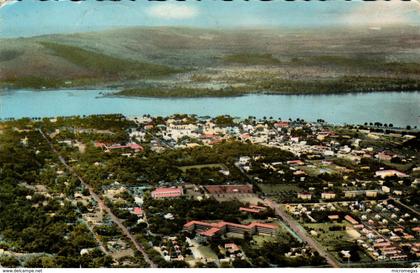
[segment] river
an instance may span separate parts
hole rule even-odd
[[[259,117],[269,117],[286,119],[291,118],[300,118],[310,121],[315,121],[320,118],[328,122],[338,124],[361,124],[365,122],[372,122],[391,123],[395,126],[420,126],[420,92],[397,92],[332,95],[250,95],[238,97],[214,98],[146,98],[104,97],[100,94],[113,91],[99,90],[73,90],[39,91],[17,90],[15,91],[0,91],[0,118],[43,117],[119,113],[129,116],[148,114],[165,116],[177,113],[196,114],[200,116],[212,116],[224,114],[240,117],[254,116]]]

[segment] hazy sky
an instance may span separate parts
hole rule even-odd
[[[169,0],[165,2],[157,1],[139,0],[135,1],[123,0],[119,2],[88,0],[81,2],[72,2],[68,0],[51,0],[42,2],[38,0],[23,0],[19,2],[13,1],[0,7],[0,37],[7,37],[27,36],[63,32],[80,32],[112,27],[129,26],[166,26],[170,25],[200,27],[308,27],[331,26],[362,25],[373,27],[379,27],[392,24],[399,24],[420,25],[420,0],[414,0],[407,2],[398,0],[369,2],[358,1],[332,0],[323,2],[314,0],[307,2],[299,0],[292,2],[281,0],[274,0],[267,2],[256,0],[234,0],[230,2],[225,2],[221,0],[187,0],[183,2]]]

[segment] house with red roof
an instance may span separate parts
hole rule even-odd
[[[136,207],[133,209],[133,213],[139,217],[143,217],[143,212],[142,208],[138,207]]]
[[[358,225],[359,223],[359,222],[355,220],[352,216],[348,215],[347,215],[343,218],[346,220],[351,224],[354,225]]]
[[[287,128],[289,126],[289,122],[285,121],[281,121],[274,123],[274,127],[277,128]]]
[[[239,246],[234,243],[226,243],[224,246],[224,248],[228,251],[226,252],[233,253],[240,251],[240,250]]]

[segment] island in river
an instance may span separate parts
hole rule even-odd
[[[36,37],[0,40],[0,90],[27,89],[38,90],[61,89],[98,89],[110,88],[120,90],[115,96],[162,97],[224,97],[258,93],[271,94],[328,94],[387,91],[415,91],[420,89],[420,33],[415,27],[400,26],[375,30],[362,28],[310,30],[285,29],[233,30],[224,30],[164,27],[143,27],[120,29],[89,33],[50,35]]]

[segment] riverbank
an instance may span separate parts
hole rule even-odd
[[[114,93],[110,96],[144,97],[159,98],[189,98],[212,97],[235,97],[252,94],[281,95],[318,95],[337,94],[360,93],[385,92],[407,92],[420,90],[420,80],[406,79],[395,79],[364,77],[343,77],[338,79],[317,81],[299,81],[276,79],[254,83],[249,83],[239,86],[235,86],[231,85],[227,87],[219,89],[205,88],[199,88],[179,86],[171,87],[163,85],[160,87],[151,87],[129,88]]]

